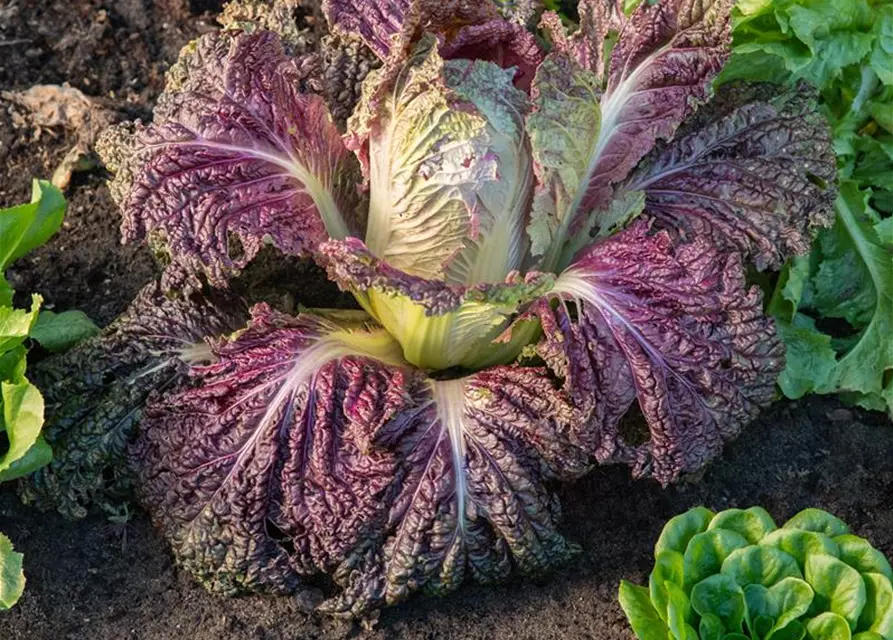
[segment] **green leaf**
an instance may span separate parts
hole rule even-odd
[[[744,589],[747,612],[747,619],[749,627],[757,630],[759,639],[778,636],[787,637],[800,635],[796,625],[787,630],[796,620],[807,613],[814,596],[812,588],[804,581],[796,578],[786,578],[769,588],[756,584],[747,585]],[[759,630],[765,624],[765,620],[771,620],[767,629]]]
[[[51,462],[53,458],[52,449],[41,434],[37,439],[33,445],[28,449],[24,455],[11,463],[8,469],[0,474],[0,483],[18,479],[24,477],[45,466]]]
[[[883,379],[886,371],[893,369],[893,276],[893,251],[881,245],[874,229],[864,221],[868,195],[860,192],[853,182],[843,183],[836,205],[838,223],[848,236],[854,252],[861,259],[870,275],[876,296],[875,310],[870,322],[861,335],[858,342],[840,361],[826,388],[819,391],[854,391],[865,394],[880,393],[884,390]]]
[[[722,622],[723,628],[728,632],[741,632],[746,609],[744,593],[741,588],[732,577],[720,573],[709,577],[694,586],[691,593],[691,606],[702,617],[711,614],[719,618]]]
[[[850,534],[846,534],[832,538],[838,546],[841,560],[861,573],[878,573],[885,576],[893,582],[893,570],[890,563],[884,555],[863,538]]]
[[[871,631],[864,631],[866,632],[861,632],[854,635],[852,640],[889,640],[878,634]]]
[[[874,227],[880,241],[886,245],[893,245],[893,217],[889,217],[876,224]]]
[[[690,627],[689,622],[691,619],[691,608],[689,600],[687,596],[680,586],[671,581],[667,581],[663,584],[668,596],[667,603],[667,622],[672,636],[677,640],[698,640],[696,632],[689,633]]]
[[[712,613],[702,615],[699,627],[699,632],[700,640],[723,640],[724,636],[724,630],[722,621],[719,617]]]
[[[806,636],[806,630],[801,621],[796,620],[789,623],[784,627],[772,633],[766,640],[803,640]]]
[[[534,82],[537,90],[526,125],[534,160],[539,167],[540,181],[545,188],[539,189],[534,199],[528,231],[531,238],[533,255],[546,255],[545,269],[558,269],[560,252],[574,220],[578,217],[579,197],[584,192],[592,168],[590,164],[598,143],[601,121],[599,83],[594,73],[581,67],[568,55],[554,54],[547,57],[537,70]]]
[[[714,513],[704,507],[696,507],[684,513],[671,518],[664,527],[655,546],[655,559],[663,551],[668,550],[677,551],[680,555],[684,553],[689,542],[694,536],[707,530]]]
[[[748,541],[740,534],[730,530],[720,529],[714,529],[695,535],[688,544],[684,556],[683,570],[686,589],[690,590],[693,585],[709,576],[720,572],[723,563],[733,550],[748,546]]]
[[[684,583],[683,564],[683,554],[672,550],[666,550],[659,553],[656,558],[654,567],[649,577],[649,589],[651,601],[660,616],[665,622],[669,623],[669,594],[665,583],[671,583],[681,587]]]
[[[767,534],[778,528],[771,516],[761,507],[752,507],[748,509],[729,509],[718,513],[710,523],[708,529],[713,530],[719,528],[736,532],[746,539],[749,544],[757,544]]]
[[[0,399],[2,397],[3,423],[9,443],[9,448],[0,459],[0,481],[8,479],[5,474],[16,477],[34,470],[47,462],[44,449],[47,444],[38,445],[38,450],[28,456],[29,452],[38,442],[44,418],[44,401],[38,389],[29,382],[25,381],[15,384],[4,382],[0,383]],[[19,465],[13,468],[13,464],[22,461]]]
[[[37,319],[42,299],[39,295],[33,294],[31,310],[16,309],[0,304],[0,355],[11,350],[22,344],[29,334]]]
[[[23,381],[26,368],[26,357],[27,351],[23,345],[19,345],[4,353],[0,353],[0,380],[4,380],[15,383]]]
[[[619,596],[620,605],[625,613],[634,632],[639,640],[667,640],[669,631],[666,624],[657,613],[652,604],[647,589],[623,580],[620,585]]]
[[[748,622],[748,626],[753,629],[755,626],[754,621],[760,618],[766,618],[771,619],[773,624],[775,620],[781,612],[780,605],[770,594],[769,588],[759,584],[748,584],[743,589],[746,606],[746,618]],[[761,638],[765,634],[758,634]]]
[[[768,535],[760,544],[777,548],[795,558],[802,571],[805,566],[807,554],[818,554],[839,557],[839,549],[832,539],[825,535],[811,531],[782,528]]]
[[[810,277],[810,261],[809,256],[795,256],[788,261],[779,274],[777,285],[766,311],[776,318],[791,323],[794,319]]]
[[[723,564],[722,573],[731,577],[742,587],[751,584],[759,584],[769,587],[788,577],[803,578],[802,574],[795,559],[791,556],[775,548],[759,546],[751,546],[746,548],[733,551]]]
[[[43,347],[52,352],[57,352],[66,350],[84,339],[97,335],[100,329],[95,324],[84,312],[77,310],[70,310],[57,314],[51,311],[45,311],[41,312],[31,332],[31,337],[38,341]]]
[[[826,612],[808,621],[806,627],[809,640],[851,640],[851,631],[845,619],[834,613]]]
[[[893,5],[887,4],[881,4],[878,8],[873,31],[875,38],[874,46],[871,53],[870,62],[871,67],[883,83],[887,85],[893,85]]]
[[[22,567],[23,555],[14,551],[13,546],[8,537],[0,533],[0,610],[7,610],[15,604],[23,592],[25,584],[25,579]]]
[[[805,578],[814,591],[813,610],[832,612],[844,618],[849,625],[851,630],[855,630],[862,610],[867,601],[866,588],[859,572],[838,559],[828,556],[812,555],[807,557],[805,572]]]
[[[862,575],[866,590],[866,604],[860,616],[857,629],[875,632],[886,638],[893,638],[893,586],[886,576],[875,573],[866,573]]]
[[[778,630],[784,628],[789,624],[807,613],[814,597],[814,592],[807,582],[794,578],[787,578],[772,586],[769,590],[770,596],[778,607],[779,612],[776,617],[776,623],[773,630]]]
[[[811,531],[824,534],[832,538],[849,533],[849,527],[840,519],[822,510],[814,508],[807,508],[797,514],[787,521],[783,526],[784,529],[797,529],[805,531]]]
[[[826,388],[837,366],[837,356],[831,345],[831,336],[821,333],[816,329],[814,320],[802,314],[796,314],[794,322],[790,323],[776,318],[776,328],[785,345],[786,353],[785,367],[778,378],[779,386],[786,397],[796,399],[820,389]]]
[[[818,239],[822,258],[818,270],[811,280],[811,291],[810,306],[826,317],[843,318],[853,326],[861,328],[869,323],[877,305],[877,297],[870,270],[867,265],[853,249],[853,243],[847,229],[839,216],[833,227],[822,232]],[[857,196],[861,203],[856,215],[868,225],[869,218],[867,204],[870,193],[866,192]]]
[[[4,271],[11,263],[33,249],[44,244],[60,228],[66,207],[66,203],[62,192],[47,181],[33,180],[31,203],[0,210],[0,272]],[[9,303],[0,298],[0,305]]]
[[[788,23],[794,35],[809,48],[813,55],[811,61],[796,74],[818,86],[823,86],[840,75],[842,69],[850,65],[859,63],[870,52],[875,36],[869,32],[871,23],[871,10],[865,0],[813,0],[807,3],[794,3],[787,8]]]

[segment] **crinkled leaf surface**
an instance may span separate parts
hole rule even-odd
[[[496,4],[486,0],[324,0],[323,8],[332,30],[344,34],[358,34],[382,60],[400,58],[413,38],[424,30],[435,32],[447,32],[461,26],[485,23],[500,18]]]
[[[586,187],[587,169],[597,144],[600,127],[599,86],[594,74],[578,66],[570,55],[557,52],[548,56],[539,68],[533,85],[532,110],[526,121],[527,132],[530,138],[537,181],[537,187],[529,231],[534,255],[551,254],[546,258],[557,265],[555,253],[561,248],[564,238],[574,221],[573,201]]]
[[[291,58],[285,55],[277,35],[258,30],[252,34],[226,32],[206,35],[185,49],[182,58],[169,75],[167,91],[159,100],[152,126],[124,124],[105,133],[97,148],[116,176],[110,187],[124,214],[123,234],[126,240],[138,240],[155,231],[163,235],[176,262],[204,267],[214,283],[225,283],[225,270],[243,267],[267,240],[288,254],[302,255],[327,238],[361,233],[363,224],[356,211],[357,164],[342,143],[322,97],[307,92],[317,72],[316,57]]]
[[[57,453],[51,463],[20,484],[20,494],[23,500],[44,509],[53,508],[69,518],[83,517],[91,503],[108,506],[126,496],[131,481],[124,464],[125,448],[134,436],[146,400],[150,394],[183,382],[186,365],[204,361],[212,355],[202,339],[234,331],[242,326],[247,315],[245,305],[235,296],[218,292],[206,297],[196,292],[186,297],[167,296],[156,282],[144,288],[126,311],[99,335],[82,342],[69,351],[44,360],[31,369],[30,375],[43,393],[47,408],[43,433]]]
[[[551,312],[545,305],[539,307],[545,335],[537,351],[565,381],[566,388],[586,416],[577,435],[585,447],[600,459],[614,458],[633,462],[635,475],[650,475],[665,483],[682,473],[695,470],[718,453],[723,442],[733,436],[774,398],[774,380],[783,365],[783,351],[771,321],[761,314],[761,295],[755,286],[747,290],[739,256],[723,253],[704,240],[676,246],[665,231],[652,236],[644,220],[583,252],[569,269],[558,278],[554,291],[564,302]],[[636,398],[649,426],[651,439],[643,446],[624,442],[618,430],[618,420]],[[578,322],[570,322],[566,305],[569,301],[577,305]]]
[[[536,38],[524,25],[503,20],[490,20],[480,24],[471,24],[461,27],[454,35],[450,35],[440,49],[444,59],[458,59],[490,61],[505,69],[513,69],[515,87],[526,90],[530,86],[537,68],[544,58],[544,54]]]
[[[654,4],[642,3],[624,24],[611,57],[606,87],[597,103],[585,104],[598,82],[598,75],[579,65],[579,60],[560,48],[548,57],[533,84],[535,106],[532,124],[527,123],[531,133],[545,121],[556,124],[532,141],[538,179],[537,202],[533,215],[532,232],[535,247],[552,246],[544,264],[546,269],[560,268],[555,257],[570,230],[577,229],[588,212],[609,207],[613,184],[622,181],[659,139],[670,139],[679,125],[708,94],[710,83],[725,62],[729,37],[728,2],[724,0],[671,0]],[[603,47],[604,32],[583,29],[584,37],[602,38],[591,47]],[[568,119],[572,132],[559,132],[563,112]],[[544,240],[544,229],[552,231]]]
[[[300,588],[304,577],[330,572],[342,591],[322,606],[330,612],[353,616],[401,600],[419,589],[440,594],[454,589],[467,577],[485,582],[503,578],[515,567],[526,573],[540,572],[569,557],[575,549],[556,532],[557,504],[543,483],[547,478],[572,477],[586,470],[585,454],[571,445],[565,434],[576,413],[539,368],[496,367],[463,379],[439,382],[428,381],[416,371],[398,366],[399,348],[382,330],[345,329],[313,316],[287,317],[258,305],[248,330],[215,346],[217,364],[194,370],[195,386],[162,399],[150,406],[133,459],[140,475],[143,499],[170,538],[180,563],[212,589],[229,593],[247,590],[290,592]]]
[[[814,93],[804,86],[778,95],[778,88],[766,86],[723,88],[716,100],[698,112],[673,141],[649,156],[626,182],[623,188],[646,193],[646,211],[688,236],[705,235],[720,247],[735,248],[759,267],[779,267],[789,255],[807,252],[814,227],[829,226],[833,213],[835,165],[828,126],[816,108]]]
[[[423,41],[397,77],[388,97],[379,101],[384,70],[372,72],[365,82],[363,100],[349,123],[350,146],[357,150],[367,169],[371,203],[365,243],[375,255],[416,276],[445,279],[458,284],[499,281],[521,265],[525,247],[523,228],[531,183],[529,154],[523,139],[522,117],[526,107],[526,96],[512,85],[512,73],[486,61],[443,61],[430,38]]]

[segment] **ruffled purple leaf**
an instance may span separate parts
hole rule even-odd
[[[556,283],[555,292],[562,300],[555,310],[543,303],[535,311],[542,319],[545,335],[538,347],[538,352],[564,380],[567,392],[584,416],[577,434],[581,445],[600,460],[619,460],[633,463],[635,476],[651,476],[665,484],[684,472],[694,472],[718,454],[724,442],[736,436],[742,427],[775,398],[775,379],[784,366],[784,351],[771,320],[763,315],[759,288],[746,286],[740,256],[722,252],[702,237],[689,244],[676,245],[666,231],[652,235],[645,220],[583,252]],[[636,398],[651,435],[644,444],[626,441],[620,431],[620,419]],[[578,319],[572,322],[567,305],[576,304]]]
[[[544,53],[535,36],[522,25],[505,21],[500,19],[462,27],[441,46],[441,55],[446,59],[485,60],[496,64],[503,68],[515,68],[514,85],[521,89],[529,89],[537,68],[544,58]]]
[[[759,268],[780,268],[787,257],[807,252],[815,227],[828,226],[833,218],[836,166],[828,125],[815,106],[814,91],[803,86],[778,96],[776,87],[724,87],[717,99],[699,112],[671,142],[648,157],[622,187],[629,191],[645,191],[646,212],[688,237],[704,235],[716,246],[738,250]]]
[[[601,129],[587,196],[583,208],[604,206],[611,184],[623,179],[658,140],[670,139],[681,122],[709,96],[712,81],[722,68],[729,54],[730,36],[729,17],[732,0],[666,0],[656,3],[642,2],[625,23],[612,53],[607,75],[607,85],[601,101]]]
[[[358,173],[356,162],[344,146],[322,98],[304,91],[316,85],[317,61],[312,55],[294,59],[284,55],[278,35],[260,31],[250,34],[211,34],[199,40],[169,73],[167,91],[159,101],[153,125],[120,126],[107,132],[97,147],[116,176],[110,187],[124,214],[122,230],[125,240],[141,240],[151,233],[162,235],[174,261],[192,267],[203,266],[213,283],[224,284],[226,271],[243,267],[268,240],[287,254],[304,255],[324,239],[360,233],[363,225],[356,208]]]
[[[624,13],[622,0],[581,0],[577,6],[579,17],[579,28],[572,34],[568,35],[561,16],[553,11],[544,12],[540,19],[540,28],[548,34],[553,45],[552,50],[570,56],[582,67],[593,72],[600,82],[604,81],[606,64],[605,53],[605,41],[611,32],[619,34],[626,24],[627,17]]]
[[[531,138],[538,182],[530,230],[534,246],[546,254],[545,269],[561,268],[557,256],[569,234],[581,231],[589,214],[609,207],[614,184],[624,179],[659,140],[671,139],[680,123],[709,95],[711,82],[724,65],[729,50],[729,12],[732,0],[668,0],[653,4],[644,1],[622,25],[617,43],[613,48],[604,91],[600,91],[602,70],[593,53],[602,49],[607,26],[595,20],[600,15],[590,6],[587,31],[581,30],[583,40],[557,37],[558,45],[538,71],[532,87],[533,108],[526,125]],[[557,32],[560,27],[547,17],[545,25]],[[604,9],[602,17],[607,20],[615,13]]]
[[[530,272],[523,277],[516,273],[511,274],[505,282],[481,283],[466,287],[447,283],[441,280],[430,280],[406,273],[375,257],[358,238],[349,238],[343,241],[330,241],[320,247],[317,260],[327,270],[328,278],[344,290],[359,294],[375,288],[388,295],[405,297],[423,307],[429,315],[442,315],[456,311],[466,302],[516,305],[533,300],[549,291],[553,285],[554,276],[539,272]]]
[[[577,478],[588,469],[585,454],[570,443],[565,433],[577,414],[553,387],[543,368],[495,367],[463,379],[440,382],[430,381],[410,422],[395,420],[381,431],[380,442],[395,451],[401,462],[386,526],[378,539],[357,548],[334,575],[344,592],[322,606],[326,612],[358,616],[373,608],[398,603],[417,590],[440,596],[454,590],[466,579],[487,583],[502,581],[515,569],[525,575],[537,575],[561,565],[578,551],[555,529],[560,516],[559,505],[544,483],[548,480]]]
[[[284,594],[298,587],[300,575],[326,568],[356,544],[383,509],[379,493],[392,482],[396,462],[391,454],[368,450],[375,429],[409,403],[403,371],[350,352],[338,327],[316,316],[287,317],[260,304],[253,309],[250,327],[233,340],[214,345],[216,364],[193,370],[196,386],[165,397],[147,407],[140,438],[131,455],[143,500],[166,532],[181,564],[212,590],[228,594],[257,588]],[[286,550],[286,539],[295,551]],[[384,337],[383,349],[391,342]]]
[[[333,31],[338,33],[359,35],[370,48],[384,61],[402,58],[407,52],[408,45],[425,30],[437,33],[453,30],[464,25],[480,24],[500,18],[495,4],[488,0],[324,0],[323,10]]]
[[[502,366],[459,380],[434,383],[412,369],[386,364],[371,353],[388,354],[387,337],[358,328],[347,333],[314,316],[288,317],[258,305],[248,331],[215,346],[216,364],[194,370],[194,386],[151,404],[132,458],[140,478],[143,501],[170,538],[180,564],[213,590],[226,593],[254,590],[288,593],[301,589],[306,577],[330,572],[341,591],[322,606],[332,613],[359,616],[385,604],[397,603],[419,589],[441,593],[455,589],[466,577],[486,582],[506,577],[514,565],[527,574],[546,570],[569,557],[575,549],[555,529],[559,508],[543,482],[549,479],[576,477],[586,470],[586,455],[571,444],[567,434],[576,412],[541,369]]]
[[[66,352],[43,360],[29,370],[29,375],[40,389],[46,404],[46,420],[41,431],[54,450],[53,461],[19,483],[22,499],[43,509],[55,509],[69,518],[83,518],[92,504],[113,508],[128,498],[131,479],[125,465],[125,449],[135,436],[145,402],[151,393],[182,385],[189,365],[211,361],[212,353],[205,340],[240,329],[249,315],[247,308],[240,298],[225,291],[215,291],[206,296],[196,292],[186,296],[169,296],[154,282],[143,288],[125,312],[97,336],[82,342]]]

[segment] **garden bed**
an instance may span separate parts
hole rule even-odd
[[[384,638],[633,638],[615,597],[621,577],[642,583],[651,566],[653,543],[666,519],[700,503],[715,509],[760,504],[781,521],[810,505],[836,513],[888,557],[893,555],[893,430],[883,416],[845,408],[835,400],[815,397],[796,403],[780,403],[754,424],[693,482],[684,481],[664,491],[654,482],[633,482],[626,468],[602,468],[560,492],[567,523],[564,532],[582,547],[578,560],[543,582],[516,581],[497,587],[469,586],[444,599],[416,599],[384,612],[372,631],[308,614],[295,599],[254,597],[224,599],[212,596],[176,569],[166,547],[143,513],[135,508],[127,524],[112,524],[100,513],[76,523],[20,505],[12,486],[0,491],[0,527],[24,554],[28,587],[20,603],[2,620],[6,637],[40,639],[85,638],[304,638],[357,637]],[[163,84],[163,72],[185,42],[212,27],[214,3],[197,0],[71,0],[64,2],[10,0],[0,8],[0,88],[19,90],[38,84],[68,83],[129,118],[147,117]],[[76,174],[67,193],[70,203],[64,228],[48,245],[19,261],[9,272],[18,292],[39,292],[54,309],[82,309],[101,325],[110,322],[157,272],[147,248],[119,245],[117,212],[105,185],[106,174],[99,169]],[[8,103],[0,101],[0,208],[28,199],[31,176],[48,177],[73,143],[72,133],[56,129],[38,131],[22,122]],[[315,268],[302,264],[288,294],[294,303],[338,305],[342,300]],[[263,260],[242,281],[256,296],[265,297],[265,283],[281,264]]]

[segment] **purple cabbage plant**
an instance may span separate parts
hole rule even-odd
[[[227,284],[265,245],[317,261],[340,288],[353,294],[362,311],[309,310],[294,317],[258,303],[245,329],[209,338],[201,357],[148,400],[130,456],[137,492],[173,546],[178,562],[214,592],[296,593],[328,574],[332,588],[319,609],[338,615],[362,616],[421,591],[442,595],[468,579],[485,583],[549,571],[577,550],[558,530],[560,510],[552,485],[584,474],[595,463],[628,462],[636,475],[665,483],[702,467],[772,399],[785,356],[773,322],[763,314],[761,291],[746,281],[746,269],[779,268],[789,256],[807,251],[813,230],[830,222],[836,166],[827,130],[808,87],[731,86],[713,96],[712,83],[728,56],[731,0],[657,0],[629,11],[609,0],[581,0],[579,29],[569,34],[555,13],[507,12],[481,0],[327,0],[322,6],[331,30],[323,54],[312,50],[266,11],[189,44],[171,71],[151,124],[126,123],[106,132],[98,148],[114,177],[110,187],[123,213],[123,237],[163,247],[169,263],[159,286],[186,296],[176,307],[180,318],[201,292]],[[620,425],[634,404],[644,417],[639,434]],[[198,327],[232,323],[189,321],[191,342]]]

